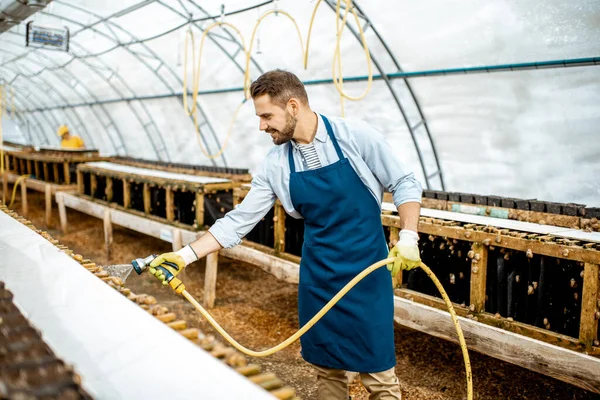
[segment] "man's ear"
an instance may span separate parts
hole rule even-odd
[[[287,106],[288,110],[293,117],[297,116],[299,112],[299,103],[297,99],[293,98],[291,98],[288,102]]]

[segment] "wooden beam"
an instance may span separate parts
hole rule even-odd
[[[21,182],[20,180],[21,191],[22,211],[22,215],[25,216],[28,214],[27,192],[27,178],[24,178]]]
[[[285,220],[286,218],[285,211],[281,203],[278,200],[275,205],[273,221],[274,223],[274,248],[277,253],[281,253],[285,252]]]
[[[600,251],[574,246],[570,246],[552,242],[546,242],[486,232],[467,229],[461,226],[447,226],[419,221],[419,232],[448,238],[480,243],[489,242],[494,246],[507,248],[527,252],[528,249],[534,254],[544,255],[557,258],[567,259],[595,264],[600,264]],[[400,227],[399,217],[386,215],[382,215],[381,219],[384,225],[391,227]]]
[[[63,162],[64,183],[68,185],[69,184],[71,183],[70,174],[69,162],[65,161],[66,162]]]
[[[39,163],[40,162],[36,161],[34,163],[34,168],[35,178],[40,180],[44,180],[43,179],[40,175],[40,168]]]
[[[59,170],[58,163],[52,163],[53,170],[54,176],[54,181],[56,184],[60,184],[59,175]]]
[[[67,234],[67,224],[68,226],[66,208],[64,200],[63,193],[59,192],[56,195],[57,207],[58,207],[60,223],[63,234]]]
[[[171,186],[167,186],[166,189],[166,219],[169,221],[174,221],[175,219],[174,198],[174,194],[172,189]]]
[[[144,183],[143,186],[143,195],[144,211],[146,214],[150,214],[151,210],[151,197],[150,188],[148,183]]]
[[[214,307],[215,300],[216,296],[216,284],[217,278],[218,260],[218,256],[219,252],[217,251],[210,254],[206,257],[205,282],[204,287],[204,295],[203,302],[205,307],[209,309]]]
[[[198,229],[203,229],[204,227],[204,194],[200,192],[196,192],[195,208],[195,212],[196,218],[195,223]]]
[[[52,225],[52,185],[48,183],[46,183],[45,188],[45,213],[46,225],[49,229]]]
[[[8,189],[8,172],[4,171],[3,174],[2,178],[3,180],[3,191],[2,202],[6,204]]]
[[[96,197],[97,185],[97,178],[95,175],[91,174],[90,175],[90,196],[94,198]]]
[[[107,177],[106,180],[106,186],[105,191],[106,197],[108,202],[112,202],[113,198],[113,180],[111,177]]]
[[[390,227],[389,241],[388,246],[390,249],[394,247],[397,243],[399,239],[399,228],[394,227]],[[399,271],[395,277],[392,277],[392,288],[394,288],[401,287],[403,282],[403,270]]]
[[[44,173],[43,180],[50,182],[49,177],[49,171],[48,164],[45,162],[42,163],[43,167],[43,175]]]
[[[26,163],[27,174],[32,175],[34,171],[33,165],[31,160],[27,160]]]
[[[105,242],[106,262],[109,263],[111,258],[111,252],[113,240],[113,232],[111,218],[111,210],[107,208],[104,211],[103,221],[104,231]]]
[[[123,185],[123,205],[125,209],[131,208],[131,199],[130,182],[126,179],[122,179]],[[91,174],[92,177],[95,174]]]
[[[488,262],[488,247],[480,243],[472,243],[472,253],[469,254],[473,256],[471,262],[470,295],[470,307],[473,312],[480,312],[484,311],[485,305],[487,268]]]
[[[587,355],[579,353],[477,322],[472,319],[459,317],[459,322],[464,334],[468,348],[493,357],[555,378],[593,392],[600,393],[600,359]],[[395,296],[395,321],[400,324],[450,341],[457,342],[456,330],[448,313]]]
[[[82,171],[78,170],[77,171],[77,193],[81,194],[85,194],[84,191],[84,175]]]
[[[581,310],[580,327],[579,338],[580,342],[586,346],[586,348],[590,348],[598,337],[598,322],[597,315],[598,309],[597,307],[599,291],[599,266],[596,264],[584,263],[584,274]]]
[[[454,308],[457,315],[470,318],[485,324],[521,335],[525,336],[574,351],[581,352],[587,352],[591,355],[600,356],[600,347],[594,347],[589,351],[575,338],[530,325],[510,319],[501,317],[488,313],[472,313],[468,307],[453,303]],[[394,295],[411,300],[423,305],[435,308],[446,312],[447,308],[445,302],[440,298],[428,295],[408,289],[396,289]]]

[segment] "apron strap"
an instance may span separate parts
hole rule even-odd
[[[339,160],[343,160],[345,158],[340,147],[338,142],[333,133],[333,130],[329,121],[324,115],[321,115],[322,118],[326,127],[327,132],[332,141],[333,144],[336,150]]]
[[[339,159],[339,160],[343,160],[345,158],[340,147],[338,142],[333,133],[332,127],[328,119],[323,115],[319,114],[322,118],[324,122],[328,135],[332,141]],[[293,146],[290,140],[288,143],[288,160],[291,173],[296,173],[295,166],[293,155]]]
[[[288,158],[290,171],[291,173],[295,173],[295,165],[293,157],[293,146],[291,142],[292,141],[288,142]]]

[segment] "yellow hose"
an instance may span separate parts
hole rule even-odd
[[[243,353],[255,357],[265,357],[281,350],[285,348],[298,339],[321,319],[343,296],[365,277],[374,271],[381,267],[394,262],[395,258],[387,258],[373,264],[361,272],[342,288],[316,315],[296,332],[278,345],[268,349],[260,351],[256,351],[246,348],[230,336],[198,302],[194,298],[176,278],[175,279],[179,284],[170,285],[178,292],[182,294],[231,345]],[[432,271],[425,264],[421,262],[419,266],[432,280],[442,296],[447,306],[456,329],[464,359],[467,383],[467,388],[468,400],[473,400],[472,375],[469,356],[467,347],[462,330],[452,304],[442,285]]]
[[[14,184],[13,188],[12,197],[10,203],[8,207],[11,208],[15,200],[17,187],[18,187],[22,180],[23,180],[29,177],[29,175],[22,175],[18,178],[17,178]]]
[[[306,47],[304,47],[302,36],[296,20],[287,12],[280,10],[270,10],[264,13],[257,21],[254,27],[249,46],[247,49],[242,32],[234,25],[226,22],[220,21],[214,23],[204,30],[202,35],[196,67],[195,40],[193,31],[189,28],[186,33],[184,57],[183,100],[183,106],[187,115],[192,116],[198,142],[203,153],[207,158],[212,159],[219,157],[226,149],[233,130],[234,123],[241,107],[246,100],[250,99],[249,87],[251,82],[250,73],[251,52],[258,27],[266,17],[272,14],[282,14],[291,20],[298,34],[303,55],[303,63],[306,70],[308,63],[309,44],[316,12],[322,0],[319,0],[314,7],[309,26]],[[202,142],[202,137],[197,118],[197,100],[198,96],[202,54],[204,41],[209,32],[217,26],[226,26],[234,30],[240,38],[245,59],[244,79],[243,83],[244,101],[236,108],[229,126],[225,141],[216,153],[210,155]],[[344,116],[344,99],[355,100],[363,99],[371,89],[372,83],[372,70],[370,54],[366,40],[355,9],[352,5],[352,0],[345,0],[345,11],[341,24],[338,16],[342,0],[338,0],[336,7],[336,44],[332,66],[332,75],[334,86],[340,95],[341,115]],[[349,96],[343,89],[343,84],[341,50],[340,44],[343,31],[346,25],[347,18],[350,11],[354,15],[367,61],[368,72],[367,89],[359,96]],[[189,109],[187,90],[188,85],[187,72],[189,41],[190,37],[192,49],[192,72],[193,80],[192,105]]]

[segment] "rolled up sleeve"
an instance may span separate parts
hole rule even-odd
[[[388,191],[392,193],[395,207],[408,202],[421,202],[422,191],[422,187],[419,181],[415,178],[413,173],[409,167],[402,163],[399,159],[393,152],[391,147],[380,132],[370,125],[363,122],[356,128],[355,135],[361,156],[382,186]]]
[[[266,171],[266,164],[263,164],[251,182],[251,188],[249,192],[242,202],[235,208],[213,224],[209,230],[223,248],[231,248],[241,243],[242,238],[246,236],[274,205],[276,198],[271,186],[268,181]]]

